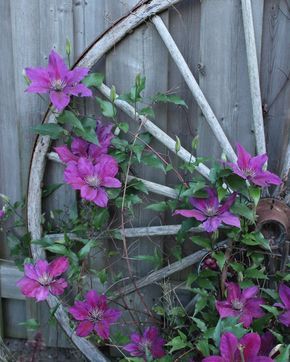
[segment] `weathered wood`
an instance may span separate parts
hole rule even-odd
[[[120,99],[116,99],[115,102],[116,105],[127,114],[134,120],[136,121],[159,141],[179,157],[185,161],[194,163],[197,160],[194,156],[182,147],[180,149],[177,153],[175,149],[176,145],[176,141],[169,136],[151,121],[143,115],[139,115],[132,106],[128,103]],[[195,169],[206,178],[209,178],[209,170],[204,164],[200,163]],[[99,88],[102,94],[109,98],[110,98],[110,88],[103,84]]]
[[[165,278],[196,263],[202,259],[208,252],[205,248],[185,257],[178,261],[171,264],[148,275],[147,276],[135,281],[135,283],[126,286],[118,290],[114,296],[114,298],[118,298],[122,295],[126,295],[135,291],[136,287],[139,288],[143,288],[148,285],[155,283]],[[228,241],[224,241],[217,244],[217,247],[220,247],[226,245]]]
[[[193,96],[199,105],[206,119],[222,148],[230,160],[236,161],[236,155],[232,147],[212,110],[194,77],[190,70],[181,53],[170,34],[168,30],[159,16],[156,16],[151,19],[168,49],[172,57],[184,78],[184,79],[191,91]]]
[[[254,129],[256,142],[257,152],[258,154],[262,154],[266,153],[265,133],[264,128],[264,123],[262,111],[262,106],[260,86],[258,60],[256,46],[252,11],[251,0],[241,0],[244,30],[247,56],[248,70],[250,84],[250,88],[252,104],[253,116]]]

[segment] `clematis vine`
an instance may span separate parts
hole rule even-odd
[[[242,323],[245,328],[248,328],[251,324],[254,318],[258,318],[263,317],[264,313],[261,307],[265,303],[263,299],[257,296],[259,292],[259,288],[255,286],[247,288],[241,290],[238,284],[230,282],[231,283],[227,283],[227,301],[216,301],[216,307],[218,311],[221,318],[232,317],[239,317],[239,322]]]
[[[154,327],[147,327],[144,332],[142,336],[134,332],[131,336],[131,342],[123,347],[124,350],[130,353],[131,356],[138,357],[142,357],[146,361],[152,360],[152,358],[160,358],[165,356],[164,346],[165,344],[165,340],[159,336],[158,328]]]
[[[72,70],[69,70],[64,61],[59,54],[52,50],[49,56],[48,68],[39,67],[35,68],[25,68],[26,75],[31,82],[26,91],[30,93],[48,93],[51,101],[58,111],[62,111],[70,102],[70,96],[78,96],[85,97],[92,96],[92,91],[80,82],[89,72],[89,68],[79,67]]]
[[[286,284],[281,284],[279,287],[279,295],[282,302],[282,305],[281,303],[277,303],[274,305],[283,309],[283,312],[279,317],[280,322],[287,327],[290,327],[290,288],[285,285]]]
[[[106,207],[108,203],[108,196],[105,187],[112,188],[121,188],[121,182],[115,177],[118,172],[118,165],[116,161],[112,156],[102,154],[95,165],[91,160],[82,157],[76,162],[70,162],[64,172],[65,181],[73,187],[73,189],[80,190],[82,198],[92,202],[101,207]]]
[[[86,294],[85,301],[75,301],[74,305],[68,309],[69,313],[73,316],[75,320],[79,321],[76,331],[76,334],[81,337],[85,337],[89,335],[93,332],[96,332],[99,337],[105,340],[109,338],[110,334],[110,325],[114,323],[118,320],[121,315],[121,311],[114,309],[109,308],[107,304],[107,299],[105,295],[99,295],[96,291],[92,290]]]
[[[107,154],[111,141],[114,136],[112,132],[113,124],[104,125],[99,121],[97,121],[96,134],[99,141],[99,145],[92,144],[82,139],[77,137],[73,138],[70,149],[66,146],[55,147],[55,150],[58,154],[61,160],[65,163],[72,161],[77,162],[80,157],[84,157],[90,159],[94,163],[96,163],[98,159],[102,154]]]
[[[263,169],[264,166],[268,159],[267,154],[260,155],[253,157],[239,144],[237,144],[237,153],[238,157],[237,164],[228,162],[227,165],[231,167],[234,173],[243,178],[248,180],[254,184],[263,187],[271,185],[278,185],[282,183],[282,180],[276,175],[270,172]]]
[[[24,272],[25,276],[16,283],[20,288],[21,292],[27,297],[34,298],[38,301],[46,300],[49,294],[55,295],[59,295],[63,294],[64,290],[68,285],[65,279],[59,276],[65,273],[69,266],[68,258],[64,257],[59,257],[49,263],[45,260],[38,260],[35,265],[28,263],[24,265]]]
[[[204,358],[201,362],[275,362],[272,358],[265,356],[259,355],[260,348],[261,344],[261,340],[260,336],[256,333],[250,333],[245,335],[239,340],[233,333],[227,332],[222,335],[220,345],[220,352],[221,356],[212,356]]]
[[[235,192],[227,198],[224,203],[220,204],[217,194],[216,189],[207,187],[206,191],[208,195],[208,199],[191,197],[189,200],[194,208],[193,210],[176,210],[173,215],[181,215],[190,218],[192,217],[202,222],[203,228],[208,232],[212,232],[218,229],[218,228],[222,223],[240,228],[240,222],[239,218],[230,212],[229,210],[235,201],[236,196]]]

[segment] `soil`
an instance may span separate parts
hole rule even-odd
[[[51,362],[49,361],[58,362],[84,362],[87,360],[75,349],[57,348],[45,347],[40,343],[18,339],[5,339],[4,342],[6,346],[0,345],[0,362]]]

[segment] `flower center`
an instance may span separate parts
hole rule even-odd
[[[212,216],[216,215],[216,209],[212,207],[207,207],[206,212],[207,216]]]
[[[103,316],[103,311],[99,309],[95,308],[96,309],[92,309],[89,313],[89,319],[93,322],[97,322],[101,320],[102,320]]]
[[[239,311],[243,309],[243,304],[242,302],[238,300],[234,300],[232,303],[233,310],[234,309]]]
[[[89,176],[85,178],[86,183],[90,186],[94,188],[98,188],[96,187],[100,186],[100,182],[101,182],[100,178],[99,178],[96,176]]]
[[[48,273],[43,273],[38,279],[38,281],[41,285],[46,286],[50,284],[51,284],[51,283],[53,279]]]
[[[59,91],[58,92],[63,90],[65,88],[66,84],[64,80],[58,79],[51,82],[52,89],[55,91]]]
[[[254,170],[250,168],[247,168],[243,170],[247,178],[248,177],[254,177],[255,175],[255,170]]]

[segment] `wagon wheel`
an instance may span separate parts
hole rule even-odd
[[[189,88],[193,97],[200,107],[205,118],[224,152],[229,160],[236,161],[237,157],[229,141],[178,48],[162,20],[157,14],[180,2],[180,0],[145,0],[132,9],[129,14],[119,20],[99,37],[93,43],[80,57],[74,66],[84,66],[91,69],[97,61],[134,29],[150,18],[158,32]],[[249,78],[253,112],[253,119],[257,153],[261,154],[266,152],[265,138],[259,81],[258,65],[256,51],[251,3],[251,0],[241,0],[247,56]],[[51,139],[47,136],[39,136],[35,146],[30,171],[28,197],[28,226],[33,240],[40,239],[42,234],[41,225],[41,190],[47,155],[51,160],[60,161],[55,153],[48,154]],[[107,361],[106,357],[92,344],[87,340],[76,335],[70,326],[67,313],[57,297],[49,296],[48,301],[49,308],[56,309],[55,316],[58,322],[75,345],[90,361]],[[119,291],[119,295],[126,295],[139,288],[149,285],[198,262],[206,255],[206,250],[200,250],[135,282],[126,286]],[[140,125],[171,151],[176,154],[175,146],[177,142],[169,136],[152,122],[144,116],[136,114],[134,108],[125,101],[117,99],[114,104]],[[121,231],[124,238],[143,236],[173,235],[178,232],[180,225],[168,225],[125,229]],[[157,184],[146,180],[142,180],[149,191],[167,197],[176,199],[177,195],[176,191],[166,186]],[[176,155],[186,162],[195,162],[195,158],[182,146]],[[46,257],[42,247],[34,244],[30,247],[35,260]],[[290,163],[290,145],[289,144],[281,175],[283,179],[288,174]],[[209,179],[209,170],[205,164],[199,164],[196,169],[205,178]],[[55,114],[49,111],[45,114],[44,123],[56,123]],[[110,88],[103,83],[98,90],[106,97],[110,99]],[[192,232],[202,230],[198,228]],[[275,190],[277,195],[280,190]]]

